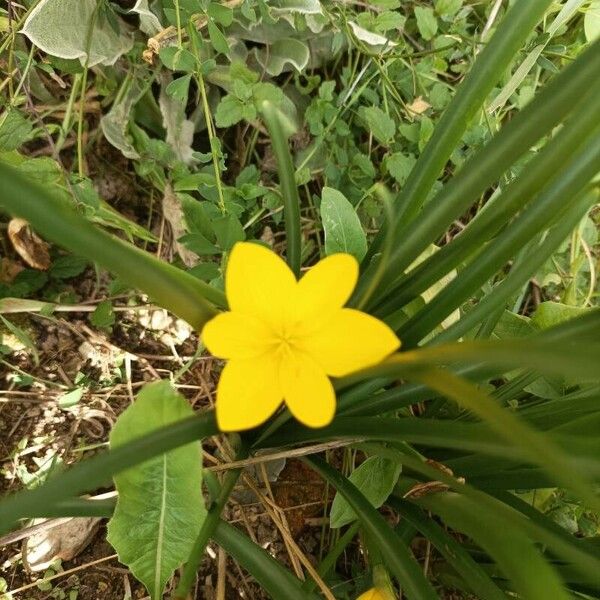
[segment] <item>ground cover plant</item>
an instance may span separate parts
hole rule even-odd
[[[119,597],[184,598],[507,598],[600,598],[600,315],[597,286],[600,149],[600,4],[595,0],[480,2],[464,0],[347,2],[162,0],[129,2],[41,0],[1,8],[0,204],[6,219],[0,287],[2,382],[3,475],[10,484],[0,503],[0,544],[26,537],[65,518],[108,519],[105,538],[128,570]],[[134,350],[100,360],[83,346],[96,369],[55,366],[60,380],[44,371],[46,349],[36,341],[36,324],[64,324],[63,314],[79,316],[69,325],[74,334],[110,349],[153,334],[171,352],[153,364]],[[111,414],[105,436],[81,435],[65,449],[25,433],[15,448],[7,444],[23,419],[10,406],[37,395],[48,395],[60,412],[77,423]],[[0,584],[4,597],[109,598],[106,588],[52,584],[71,572],[52,560],[43,578],[28,584],[18,570],[29,562],[26,541],[23,555],[6,554]],[[263,506],[286,551],[261,542],[242,508],[247,491]],[[277,473],[267,471],[284,458],[294,483],[277,496]],[[314,519],[311,551],[296,534]],[[216,586],[201,583],[208,563],[215,564]],[[290,515],[299,515],[300,528],[290,528]],[[149,363],[138,373],[131,359]],[[237,509],[247,532],[235,526]],[[104,412],[90,402],[102,396]]]

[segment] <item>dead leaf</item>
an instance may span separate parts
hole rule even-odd
[[[24,268],[20,263],[11,260],[7,258],[2,258],[0,261],[0,283],[11,283],[15,278]]]
[[[19,255],[30,267],[40,270],[47,270],[50,266],[49,245],[33,232],[26,220],[15,218],[9,222],[8,229],[9,238],[15,250]]]
[[[187,267],[192,267],[198,264],[199,260],[196,254],[187,249],[181,244],[177,240],[187,232],[184,225],[184,215],[181,204],[171,186],[167,184],[165,187],[162,203],[163,216],[169,224],[173,235],[173,244],[182,260]]]
[[[423,99],[422,96],[418,96],[411,104],[407,105],[407,108],[409,112],[415,115],[420,115],[427,111],[431,106],[428,102]]]

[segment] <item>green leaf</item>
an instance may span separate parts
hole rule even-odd
[[[279,38],[269,48],[257,53],[257,58],[259,62],[271,76],[277,76],[286,71],[291,70],[285,66],[290,64],[296,71],[301,72],[304,70],[308,63],[310,56],[309,48],[303,41],[293,38]]]
[[[401,152],[397,152],[387,156],[385,160],[385,167],[388,173],[395,179],[398,184],[403,185],[406,181],[416,161],[414,155]]]
[[[208,31],[210,40],[213,47],[217,52],[222,54],[229,55],[229,45],[224,35],[217,25],[212,20],[208,20]]]
[[[385,145],[392,141],[395,135],[396,129],[395,123],[391,117],[379,107],[373,106],[368,107],[364,107],[361,114],[369,131],[372,133],[376,140]]]
[[[161,49],[159,53],[159,56],[163,64],[169,69],[175,71],[192,72],[196,66],[196,57],[188,50],[174,46],[168,46]]]
[[[585,13],[584,20],[584,30],[587,41],[592,42],[600,37],[600,0],[592,0]]]
[[[456,14],[463,4],[463,0],[434,0],[435,11],[441,16],[452,16]]]
[[[215,123],[217,127],[223,128],[232,126],[245,118],[251,120],[256,117],[256,113],[251,105],[246,104],[233,95],[227,95],[222,98],[217,107],[215,115]]]
[[[100,19],[97,0],[41,0],[30,13],[21,31],[37,46],[48,54],[66,59],[78,59],[89,67],[99,64],[111,65],[123,54],[129,51],[133,44],[133,37],[127,33],[120,20],[115,16],[114,21],[117,25],[117,32],[108,19]]]
[[[590,311],[591,309],[579,307],[549,301],[539,304],[532,318],[531,323],[540,329],[547,329],[568,320],[582,315]]]
[[[189,87],[191,79],[191,73],[186,75],[178,78],[169,83],[166,89],[166,93],[173,98],[177,100],[182,103],[186,103],[188,99],[188,95]]]
[[[464,532],[475,540],[497,562],[499,566],[515,585],[522,598],[550,598],[558,600],[567,600],[572,597],[565,589],[557,574],[524,532],[518,528],[513,526],[497,511],[492,511],[469,498],[450,492],[430,495],[418,500],[419,504],[439,515],[451,528]]]
[[[320,210],[325,236],[325,250],[328,255],[340,252],[351,254],[360,261],[366,253],[367,249],[366,235],[353,206],[342,193],[332,188],[324,187],[322,191],[322,197]]]
[[[200,445],[194,442],[153,458],[114,477],[119,496],[114,514],[108,525],[108,540],[118,552],[119,558],[147,588],[153,600],[160,600],[167,581],[175,570],[184,562],[192,548],[206,514],[202,492],[202,463]],[[139,394],[136,401],[120,416],[111,433],[110,440],[112,448],[116,448],[163,427],[193,415],[193,411],[185,399],[173,390],[169,382],[157,382],[146,386]]]
[[[83,387],[79,387],[72,390],[63,394],[57,398],[57,402],[58,406],[62,409],[66,409],[71,407],[77,405],[81,399],[85,390]]]
[[[375,456],[369,458],[351,473],[349,479],[371,504],[375,508],[379,508],[390,495],[397,481],[401,471],[401,463],[388,458]],[[333,500],[330,515],[330,525],[333,529],[342,527],[354,521],[357,517],[354,511],[345,498],[338,493]]]
[[[245,234],[242,226],[238,218],[233,213],[213,220],[212,224],[218,243],[222,250],[229,251],[236,242],[245,240]]]
[[[216,22],[224,27],[227,27],[231,25],[233,21],[233,11],[230,7],[222,5],[217,2],[211,2],[208,8],[207,12],[209,16],[213,18]]]
[[[96,327],[100,329],[110,329],[114,324],[116,319],[111,300],[105,300],[100,302],[94,311],[90,316],[90,322]]]
[[[379,550],[383,559],[390,571],[402,585],[403,591],[410,600],[438,600],[438,596],[421,569],[403,540],[397,535],[393,531],[384,519],[351,482],[321,458],[312,458],[305,459],[314,469],[341,493],[358,516],[364,529],[370,537],[371,541]]]
[[[27,119],[16,109],[10,108],[3,113],[0,117],[0,151],[2,152],[14,150],[20,147],[24,142],[28,140],[33,130],[33,124]]]
[[[433,9],[429,7],[416,6],[414,10],[418,28],[421,35],[425,40],[431,40],[436,35],[438,28],[438,24]]]

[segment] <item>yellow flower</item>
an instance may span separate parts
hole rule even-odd
[[[387,600],[388,596],[384,596],[382,592],[376,588],[372,588],[366,592],[361,595],[357,600]]]
[[[324,427],[333,419],[336,403],[335,393],[329,376],[338,377],[378,363],[399,347],[400,342],[389,327],[371,315],[343,307],[351,295],[358,279],[358,264],[351,255],[336,254],[322,260],[298,281],[283,260],[265,247],[252,243],[236,243],[230,255],[225,278],[225,289],[230,311],[221,313],[206,324],[202,333],[204,344],[213,355],[228,360],[222,372],[217,391],[216,414],[221,431],[236,431],[253,428],[267,420],[284,401],[293,415],[304,424],[311,427]]]

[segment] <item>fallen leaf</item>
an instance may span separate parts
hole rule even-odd
[[[21,258],[31,267],[40,270],[47,270],[50,266],[49,245],[36,234],[31,229],[26,220],[15,218],[9,222],[8,229],[9,238],[14,248]]]
[[[428,102],[423,99],[422,96],[418,96],[411,104],[407,105],[408,111],[413,114],[418,115],[422,114],[428,110],[432,106]]]
[[[177,240],[187,233],[184,224],[184,213],[180,201],[170,185],[165,187],[162,203],[163,214],[171,228],[173,236],[173,243],[174,247],[184,263],[188,267],[194,267],[199,261],[197,255],[184,247]]]

